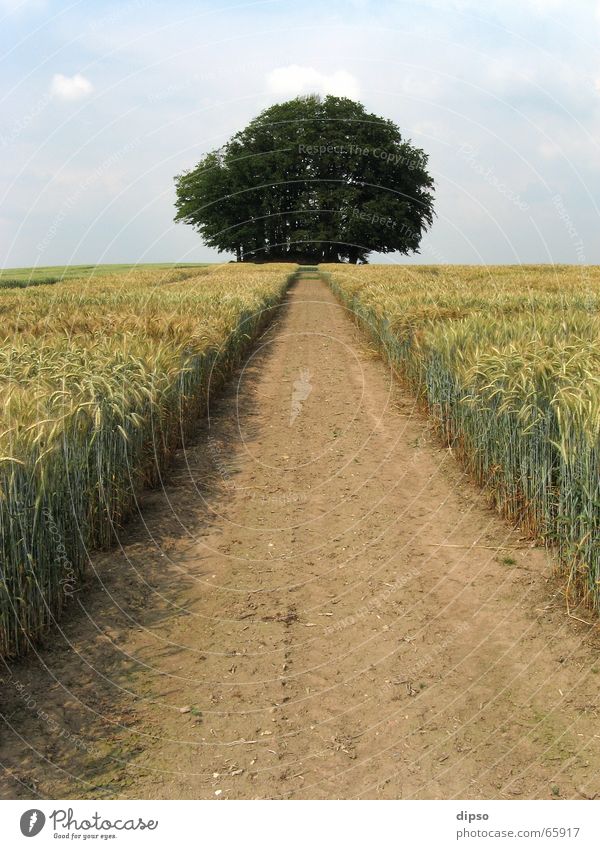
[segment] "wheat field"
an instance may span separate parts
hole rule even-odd
[[[600,606],[600,267],[555,266],[493,267],[449,266],[367,266],[355,268],[321,265],[335,293],[355,316],[400,375],[425,404],[440,433],[487,492],[499,511],[528,532],[555,548],[566,577],[567,601]]]
[[[67,280],[53,285],[0,289],[3,336],[0,346],[0,533],[3,569],[0,584],[0,653],[6,656],[21,654],[60,615],[67,599],[78,590],[90,550],[111,544],[119,528],[134,506],[137,492],[157,482],[175,450],[204,417],[208,393],[218,389],[267,322],[286,289],[291,266],[273,265],[260,269],[228,265],[200,268],[147,270]]]

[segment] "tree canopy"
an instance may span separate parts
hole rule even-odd
[[[418,251],[422,236],[433,220],[433,181],[426,169],[428,158],[425,152],[403,139],[395,123],[367,112],[361,104],[342,97],[312,95],[291,100],[266,109],[219,149],[205,155],[194,169],[176,176],[176,220],[195,226],[207,245],[234,254],[239,261],[293,261],[306,262],[365,261],[370,251],[407,253]]]

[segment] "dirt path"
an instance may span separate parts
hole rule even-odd
[[[3,796],[171,798],[388,798],[537,798],[594,796],[600,792],[599,764],[597,631],[566,617],[549,559],[496,517],[431,434],[423,417],[392,383],[391,376],[322,282],[305,280],[293,287],[281,314],[229,393],[211,408],[211,419],[197,443],[181,453],[167,487],[144,498],[142,516],[122,536],[122,549],[96,557],[97,579],[78,600],[83,610],[40,653],[3,675],[2,702],[6,723],[0,743]]]

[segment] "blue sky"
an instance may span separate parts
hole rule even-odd
[[[0,266],[44,265],[68,262],[199,261],[218,259],[189,227],[173,224],[173,175],[195,164],[204,152],[216,147],[268,105],[308,91],[343,93],[361,100],[368,109],[395,120],[405,136],[427,151],[436,185],[436,222],[423,242],[421,255],[400,261],[490,263],[541,262],[600,263],[600,0],[474,0],[307,2],[214,3],[147,0],[60,3],[55,0],[0,0]]]

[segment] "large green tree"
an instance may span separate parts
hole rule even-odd
[[[346,98],[307,96],[273,106],[262,113],[220,149],[205,155],[195,168],[176,177],[176,219],[196,227],[207,245],[235,254],[238,261],[295,261],[306,262],[365,261],[370,251],[407,253],[417,251],[423,234],[433,219],[433,181],[427,171],[427,154],[403,139],[395,123],[367,112],[361,104]]]

